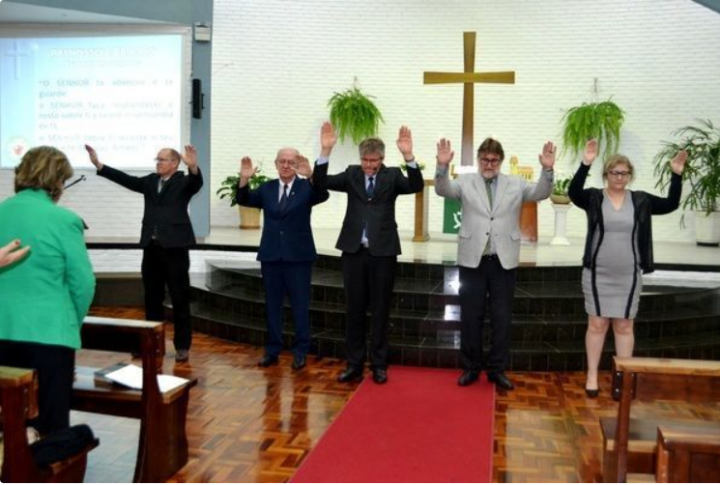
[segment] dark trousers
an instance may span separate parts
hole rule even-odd
[[[373,368],[386,368],[388,351],[388,326],[390,307],[394,284],[397,256],[384,257],[372,256],[367,249],[362,248],[356,253],[343,252],[342,256],[344,284],[345,288],[347,329],[346,330],[348,367],[363,368],[367,355],[366,332],[366,312],[369,305],[371,312],[371,338],[370,361]]]
[[[38,418],[27,423],[36,428],[43,435],[69,427],[70,421],[71,398],[75,363],[75,350],[70,347],[0,340],[0,365],[37,370],[38,382],[39,412]]]
[[[463,366],[466,370],[481,371],[484,367],[489,374],[497,374],[505,371],[509,362],[509,351],[511,331],[512,311],[516,281],[516,269],[505,270],[496,256],[484,256],[478,268],[459,267],[459,280],[460,284],[459,297],[461,309],[461,358]],[[486,310],[486,303],[489,308],[491,331],[491,347],[487,364],[483,365],[482,348],[483,327]]]
[[[265,346],[266,355],[278,356],[283,346],[282,334],[283,330],[283,301],[286,294],[288,296],[293,316],[295,337],[292,348],[294,354],[299,357],[305,356],[310,348],[310,331],[309,312],[311,289],[312,262],[261,262],[261,268],[266,300],[266,319],[268,330],[268,340]]]
[[[169,290],[173,308],[174,324],[174,344],[176,349],[183,350],[190,350],[192,335],[190,313],[190,291],[189,270],[190,264],[188,248],[164,248],[156,243],[152,243],[143,250],[142,275],[145,293],[145,311],[147,320],[156,321],[165,321],[165,315],[163,304],[165,293],[165,285]]]

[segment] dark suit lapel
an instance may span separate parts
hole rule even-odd
[[[176,172],[163,184],[162,189],[158,192],[156,189],[157,197],[158,202],[163,199],[170,189],[171,184],[177,181],[178,178],[182,178],[183,174],[180,172]],[[156,187],[161,183],[159,175],[155,180]]]
[[[367,195],[364,172],[363,172],[361,167],[358,167],[358,170],[355,171],[352,177],[352,182],[361,197],[366,199]]]
[[[292,205],[296,202],[298,193],[303,190],[302,185],[303,180],[297,177],[296,177],[289,192],[288,196],[288,200],[283,211],[281,212],[286,213]],[[280,190],[280,188],[277,189]]]
[[[377,173],[375,177],[375,199],[379,198],[391,189],[390,177],[389,176],[389,171],[386,166],[382,165]]]

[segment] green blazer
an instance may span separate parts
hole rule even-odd
[[[57,206],[45,191],[26,189],[0,203],[0,244],[4,245],[18,237],[24,245],[32,246],[29,255],[12,265],[0,269],[0,340],[8,340],[64,346],[76,349],[80,347],[80,327],[93,299],[95,287],[95,279],[84,240],[82,220],[72,211]]]

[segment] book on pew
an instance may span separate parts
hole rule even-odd
[[[105,378],[111,382],[125,386],[133,389],[142,390],[143,372],[141,367],[131,364],[127,365],[123,364],[121,367],[105,374]],[[184,385],[190,381],[187,379],[171,375],[159,374],[157,377],[159,389],[163,393]]]
[[[100,369],[95,370],[93,373],[93,377],[96,384],[113,384],[113,381],[106,376],[111,373],[121,369],[127,366],[127,363],[119,363]],[[76,369],[76,377],[77,375],[77,367]]]

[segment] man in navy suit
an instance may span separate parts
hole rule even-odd
[[[268,336],[264,356],[259,363],[262,368],[277,364],[282,345],[283,313],[283,298],[288,295],[295,325],[295,336],[292,348],[294,356],[292,366],[293,370],[299,370],[306,366],[306,355],[310,346],[310,331],[309,312],[311,288],[312,265],[317,256],[310,222],[312,207],[328,200],[328,191],[315,186],[309,178],[300,178],[297,174],[307,177],[313,175],[308,162],[295,148],[283,148],[278,151],[275,162],[279,178],[263,184],[254,192],[249,189],[249,180],[256,171],[249,156],[242,158],[237,202],[243,206],[261,208],[264,212],[264,225],[257,260],[261,262],[262,277],[266,295],[266,313]],[[317,171],[328,170],[326,165]]]
[[[347,210],[336,247],[342,251],[342,259],[346,304],[348,365],[338,378],[339,383],[362,379],[367,355],[366,332],[366,308],[372,309],[370,359],[374,383],[381,384],[387,383],[388,325],[397,259],[401,249],[395,216],[395,203],[398,196],[422,191],[424,187],[423,177],[413,155],[413,144],[411,130],[402,125],[396,144],[407,165],[407,178],[398,167],[388,167],[384,166],[385,148],[384,142],[378,138],[364,139],[359,146],[360,164],[349,166],[344,172],[328,177],[319,167],[327,167],[334,142],[318,157],[315,182],[318,186],[347,194]],[[334,129],[327,122],[323,127],[323,139],[328,131],[334,138]]]

